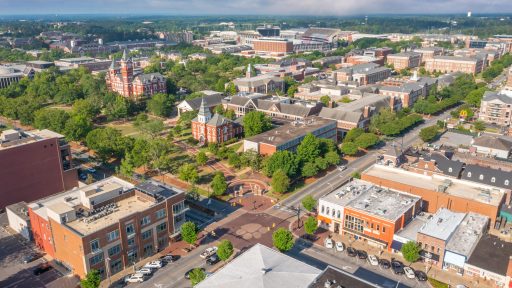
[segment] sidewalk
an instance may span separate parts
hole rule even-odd
[[[310,242],[319,247],[324,247],[325,238],[329,236],[329,234],[334,241],[340,241],[344,243],[345,247],[351,247],[366,251],[369,255],[373,254],[380,258],[384,258],[390,260],[394,258],[411,267],[416,270],[426,271],[425,263],[421,262],[417,262],[410,264],[402,257],[400,253],[393,253],[370,245],[366,242],[361,240],[354,240],[354,238],[344,235],[336,234],[330,231],[326,231],[325,229],[319,228],[318,233],[315,233],[316,239],[313,241],[301,237],[304,233],[303,227],[296,229],[297,225],[296,220],[290,224],[291,231],[293,232],[294,236]],[[488,281],[478,278],[472,279],[474,278],[460,276],[451,271],[447,271],[434,267],[429,266],[428,275],[430,277],[455,287],[455,285],[462,284],[467,287],[476,288],[493,288],[494,286]],[[305,220],[305,216],[302,220]]]

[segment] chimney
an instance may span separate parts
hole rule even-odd
[[[364,118],[369,118],[370,108],[369,106],[365,106],[364,108],[363,115]]]

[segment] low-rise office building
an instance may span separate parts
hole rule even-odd
[[[319,212],[318,219],[321,225],[336,233],[345,234],[350,235],[356,239],[362,239],[372,245],[386,249],[391,249],[394,233],[402,229],[416,214],[420,212],[421,201],[420,197],[395,191],[384,189],[367,182],[355,180],[325,196],[320,199],[318,208]]]
[[[310,133],[319,138],[333,139],[335,142],[337,138],[336,126],[336,122],[331,120],[325,119],[314,116],[306,118],[302,121],[298,120],[251,137],[244,140],[244,151],[252,150],[257,152],[262,155],[270,155],[277,151],[281,151],[286,150],[291,151],[295,151],[297,147],[308,133]]]
[[[238,92],[257,93],[270,94],[275,91],[284,92],[285,85],[284,84],[284,80],[276,76],[271,73],[254,76],[252,72],[251,66],[250,64],[247,68],[246,76],[241,78],[234,79],[233,82]]]
[[[83,278],[93,269],[98,270],[101,276],[105,278],[131,266],[135,263],[167,247],[172,239],[179,235],[179,230],[185,219],[184,193],[164,186],[155,182],[145,182],[136,186],[132,184],[115,177],[109,177],[93,184],[40,199],[29,204],[30,222],[36,245],[42,250],[71,270],[73,274]]]
[[[421,62],[421,55],[420,53],[412,52],[402,52],[404,53],[391,54],[387,56],[387,64],[392,65],[394,65],[393,66],[395,70],[399,70],[413,68],[420,66]]]
[[[488,135],[483,135],[472,140],[471,145],[475,150],[474,152],[487,156],[500,158],[504,159],[508,159],[510,155],[512,148],[512,141],[508,139],[501,137],[492,136]]]
[[[425,63],[428,59],[431,59],[435,57],[436,56],[442,56],[444,53],[444,49],[440,47],[424,47],[420,48],[417,48],[412,51],[421,54],[421,63]]]
[[[441,208],[446,208],[460,213],[474,212],[489,217],[493,225],[499,213],[499,209],[506,199],[507,190],[502,188],[481,183],[473,182],[437,174],[430,175],[424,175],[398,168],[375,164],[362,173],[361,179],[389,189],[394,189],[416,195],[423,199],[422,208],[425,212],[434,213]]]
[[[387,78],[391,75],[391,69],[384,67],[380,67],[380,65],[373,63],[367,63],[365,64],[360,64],[349,67],[339,69],[332,72],[332,77],[335,81],[339,83],[350,82],[355,82],[359,85],[366,85],[376,83],[383,80]]]
[[[491,91],[486,91],[481,101],[481,105],[479,113],[479,119],[487,123],[504,127],[510,127],[512,122],[512,96],[503,93]]]
[[[467,57],[445,56],[436,56],[426,60],[425,65],[426,71],[431,72],[444,72],[442,73],[459,72],[466,73],[475,75],[483,71],[484,65],[484,59],[477,57]]]

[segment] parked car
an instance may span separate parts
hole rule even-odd
[[[189,270],[185,273],[184,277],[187,279],[190,279],[190,274],[194,269],[198,269],[197,268],[193,268]],[[204,273],[205,271],[205,269],[203,268],[198,268],[201,269]]]
[[[87,175],[83,173],[82,172],[79,176],[80,180],[84,180],[83,181],[87,179]]]
[[[153,274],[153,270],[150,268],[144,267],[136,271],[136,275],[137,273],[145,275],[149,276],[147,275],[151,275]]]
[[[53,267],[47,263],[43,263],[33,270],[33,274],[36,275],[40,275],[44,273],[53,269]]]
[[[91,167],[89,168],[87,168],[86,171],[90,173],[96,173],[96,169]]]
[[[414,272],[416,277],[418,281],[427,281],[428,279],[427,274],[425,272],[418,270],[417,270]]]
[[[357,255],[359,259],[363,259],[363,260],[367,259],[368,255],[367,252],[366,252],[363,250],[357,250]]]
[[[344,165],[340,165],[340,167],[339,165],[337,169],[340,171],[342,171],[346,170],[346,166]]]
[[[336,251],[340,252],[344,251],[344,244],[341,242],[336,242],[335,245]]]
[[[126,284],[127,283],[140,283],[145,281],[146,280],[146,276],[144,274],[136,273],[134,274],[132,274],[124,278]]]
[[[146,268],[158,269],[163,267],[163,262],[159,260],[154,260],[156,261],[152,261],[144,265],[145,269]]]
[[[333,240],[330,238],[326,238],[324,244],[326,248],[333,248]]]
[[[167,254],[161,257],[160,258],[161,261],[168,263],[172,263],[178,260],[181,257],[178,255]]]
[[[347,251],[348,256],[353,257],[357,256],[357,250],[351,247],[348,247],[346,251]]]
[[[405,274],[407,278],[413,279],[415,278],[415,274],[413,269],[410,267],[407,266],[403,268]]]
[[[380,264],[379,263],[378,258],[374,255],[369,255],[368,257],[368,261],[372,266],[376,266]]]
[[[201,258],[205,259],[216,253],[218,249],[216,246],[212,246],[214,247],[210,247],[206,249],[205,248],[205,252],[204,250],[200,255]]]
[[[28,254],[22,258],[22,263],[26,264],[31,262],[39,258],[39,255],[35,253],[30,253]]]
[[[213,255],[208,258],[207,257],[206,263],[209,265],[213,265],[219,262],[220,260],[220,259],[217,254],[215,254]]]
[[[400,275],[405,273],[404,270],[402,262],[396,260],[392,260],[391,263],[391,267],[394,273],[395,274]]]
[[[379,259],[379,266],[383,269],[389,269],[391,266],[391,264],[389,260],[385,259]]]

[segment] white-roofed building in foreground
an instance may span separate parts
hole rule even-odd
[[[244,287],[275,288],[291,287],[298,288],[307,287],[320,275],[322,271],[316,268],[270,248],[260,244],[256,244],[245,252],[233,260],[228,264],[194,287],[199,288],[239,288]]]

